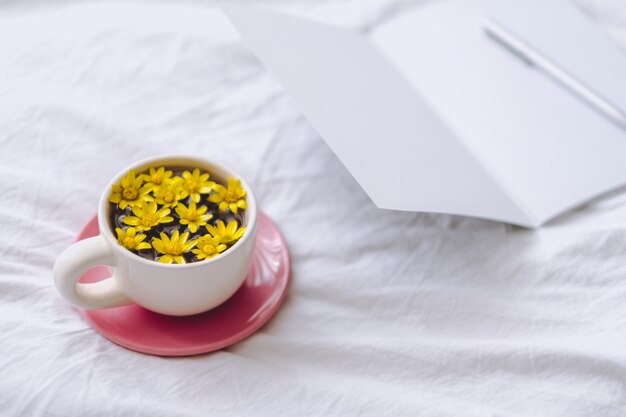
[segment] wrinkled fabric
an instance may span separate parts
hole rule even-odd
[[[616,191],[563,216],[536,232],[494,222],[443,215],[378,210],[276,82],[247,50],[228,22],[210,3],[188,1],[180,3],[136,2],[119,3],[10,2],[0,6],[0,416],[247,416],[534,416],[626,416],[626,191]],[[285,302],[273,320],[249,339],[216,353],[186,358],[152,357],[122,349],[100,336],[56,293],[51,274],[53,262],[95,212],[99,197],[111,176],[140,158],[164,153],[188,153],[218,159],[236,168],[253,184],[261,208],[278,224],[290,246],[294,278]],[[289,8],[323,15],[365,29],[422,2],[392,0],[342,3],[290,2]],[[626,4],[621,0],[581,0],[581,4],[612,40],[626,49]],[[391,182],[394,173],[379,172]]]

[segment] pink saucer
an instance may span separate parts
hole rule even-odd
[[[123,347],[147,354],[163,356],[185,356],[206,353],[223,348],[245,339],[261,327],[276,313],[286,294],[290,277],[290,263],[286,243],[277,228],[267,216],[259,211],[256,247],[250,271],[243,285],[232,297],[223,304],[208,312],[192,316],[182,317],[167,316],[152,312],[134,304],[120,307],[97,310],[79,310],[94,329],[113,342]],[[100,266],[90,269],[81,277],[80,282],[87,283],[99,281],[110,276],[109,268]],[[99,231],[97,217],[93,217],[81,231],[77,239],[80,240],[97,235]]]

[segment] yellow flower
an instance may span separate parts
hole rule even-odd
[[[222,243],[229,243],[234,242],[240,239],[243,235],[247,228],[245,227],[238,228],[238,222],[235,220],[231,220],[226,227],[222,220],[218,220],[216,226],[208,225],[206,227],[207,231],[214,237],[220,237]]]
[[[150,166],[149,174],[142,174],[138,177],[146,182],[151,191],[156,189],[165,181],[170,178],[174,173],[170,170],[166,170],[163,166],[156,169]]]
[[[213,217],[212,214],[205,214],[208,209],[206,206],[201,206],[200,208],[196,208],[196,203],[192,201],[188,207],[181,203],[176,207],[176,212],[180,217],[180,224],[184,225],[188,225],[189,230],[193,233],[197,232],[199,226],[203,226],[207,224],[207,221]]]
[[[209,196],[209,201],[215,203],[219,203],[219,210],[222,211],[229,209],[236,214],[238,209],[245,209],[247,205],[245,200],[246,192],[241,185],[240,180],[236,180],[229,176],[227,187],[225,187],[220,184],[216,184],[214,187],[215,193]]]
[[[198,256],[197,257],[199,260],[211,258],[217,255],[226,250],[227,246],[221,242],[220,237],[216,237],[208,235],[204,235],[196,240],[197,244],[196,248],[191,251]]]
[[[172,179],[167,179],[163,181],[161,185],[154,188],[154,198],[157,203],[165,207],[177,207],[179,200],[183,198],[184,191],[182,187],[182,180],[180,177],[176,177]]]
[[[120,228],[115,229],[117,236],[118,243],[127,249],[131,250],[135,250],[150,249],[151,247],[150,243],[144,242],[146,235],[144,234],[136,234],[136,229],[132,227],[128,227],[125,231]]]
[[[169,208],[162,208],[157,210],[158,207],[156,202],[145,202],[141,205],[132,207],[132,213],[136,216],[127,216],[123,218],[123,222],[128,225],[134,226],[141,231],[147,231],[159,224],[172,222],[175,219],[169,215],[171,211]]]
[[[114,184],[112,187],[112,193],[108,200],[112,203],[118,204],[121,209],[124,209],[128,206],[133,207],[145,201],[151,201],[152,197],[148,195],[150,188],[145,185],[142,188],[143,180],[141,176],[136,178],[134,170],[130,170],[128,174],[122,178],[119,184]]]
[[[160,234],[160,238],[152,238],[152,245],[157,251],[163,255],[158,258],[158,262],[170,264],[173,262],[184,265],[185,261],[183,254],[189,251],[197,244],[198,240],[187,241],[189,234],[188,232],[179,235],[179,230],[175,230],[170,237],[166,233],[162,232]]]
[[[185,171],[182,174],[184,180],[183,187],[183,199],[190,195],[194,202],[198,203],[200,200],[200,194],[208,194],[212,190],[216,183],[208,180],[210,176],[208,173],[200,174],[200,171],[197,167],[193,172]]]

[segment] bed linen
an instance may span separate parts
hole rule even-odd
[[[8,2],[0,5],[0,341],[0,416],[370,416],[625,416],[626,410],[626,190],[620,190],[595,200],[534,231],[493,222],[446,215],[386,211],[377,209],[302,115],[293,101],[245,48],[236,32],[211,2],[54,2]],[[121,168],[143,157],[167,153],[188,153],[219,159],[237,168],[253,185],[261,208],[278,223],[290,246],[293,267],[292,284],[283,307],[269,324],[249,339],[211,355],[172,359],[143,355],[120,348],[97,334],[55,291],[50,273],[55,259],[93,214],[104,186]],[[359,2],[274,2],[270,5],[365,29],[422,2],[392,0]],[[621,0],[583,0],[580,4],[612,40],[626,49],[626,4]]]

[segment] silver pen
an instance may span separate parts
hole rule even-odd
[[[510,52],[517,56],[529,65],[540,70],[581,99],[586,102],[597,111],[622,128],[626,130],[626,115],[617,107],[553,62],[548,58],[536,50],[510,31],[492,19],[483,19],[482,26],[487,35]]]

